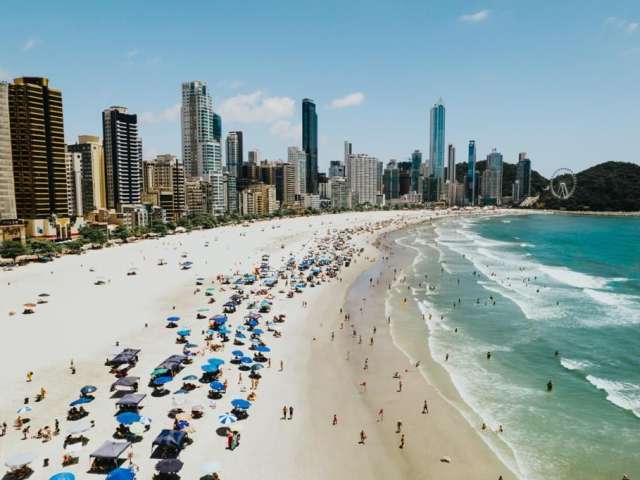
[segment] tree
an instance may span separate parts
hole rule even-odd
[[[131,236],[131,231],[124,225],[119,225],[112,231],[112,236],[121,240],[126,241],[127,238]]]
[[[106,232],[102,229],[87,225],[83,227],[79,230],[81,237],[88,242],[100,245],[106,243],[107,239]]]
[[[166,226],[163,222],[157,220],[153,220],[150,226],[151,231],[158,234],[162,235],[166,235],[167,231],[167,227]]]
[[[80,240],[72,240],[61,244],[61,248],[62,248],[72,253],[78,253],[82,250],[83,242]]]
[[[30,252],[37,255],[50,255],[56,253],[58,249],[57,245],[53,242],[49,240],[39,239],[29,239],[27,245]]]
[[[18,255],[19,256],[27,254],[27,249],[20,241],[10,240],[8,241],[4,241],[0,246],[0,256],[6,258],[11,258],[15,259]]]

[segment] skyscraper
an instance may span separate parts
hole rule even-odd
[[[411,172],[411,191],[417,192],[421,191],[420,184],[420,173],[422,161],[422,152],[419,150],[415,150],[411,156],[411,165],[412,163]]]
[[[228,133],[226,140],[226,162],[228,173],[237,178],[241,177],[242,173],[243,157],[243,135],[242,131],[232,131]]]
[[[12,156],[11,143],[10,114],[9,116],[9,85],[5,82],[0,82],[0,222],[4,220],[14,220],[17,218]]]
[[[531,196],[531,162],[528,158],[526,152],[521,152],[519,155],[519,160],[517,166],[517,178],[518,188],[517,197],[515,194],[513,200],[519,202],[530,196]]]
[[[47,219],[53,216],[65,218],[69,216],[67,192],[67,175],[65,157],[62,95],[60,90],[49,88],[49,79],[37,77],[16,78],[13,84],[9,85],[9,104],[13,167],[17,216],[22,219]],[[69,229],[57,222],[55,236],[59,238],[68,238]],[[42,234],[48,234],[43,229]]]
[[[396,199],[400,197],[399,191],[400,187],[399,172],[396,160],[390,160],[387,165],[384,171],[383,176],[383,192],[387,200]]]
[[[474,205],[477,203],[476,194],[477,190],[476,167],[476,146],[474,140],[470,140],[468,146],[468,156],[466,180],[466,200],[469,205]]]
[[[295,174],[295,195],[304,195],[306,192],[306,155],[304,151],[295,146],[289,146],[288,149],[288,163],[294,166]]]
[[[81,190],[82,196],[81,201],[82,207],[82,211],[86,214],[99,209],[103,209],[107,207],[106,196],[106,188],[105,167],[103,146],[98,137],[89,135],[80,135],[76,144],[68,145],[68,151],[81,154]]]
[[[487,166],[483,176],[483,187],[484,185],[483,197],[484,203],[488,205],[502,205],[502,189],[503,167],[503,156],[494,148],[491,153],[487,157]]]
[[[345,165],[342,161],[336,160],[332,160],[331,162],[330,160],[329,173],[328,171],[329,175],[330,178],[335,177],[344,177],[345,175]]]
[[[141,142],[138,135],[137,115],[128,113],[127,107],[113,106],[103,111],[103,140],[105,161],[107,208],[121,210],[123,205],[135,205],[141,203],[142,187],[142,161]]]
[[[316,108],[315,104],[312,99],[304,98],[302,104],[302,148],[306,156],[306,189],[307,193],[314,194],[318,194],[318,130]]]
[[[352,143],[345,139],[344,144],[344,157],[343,161],[346,163],[347,162],[349,157],[352,153]]]
[[[222,121],[221,116],[215,113],[213,115],[213,136],[216,141],[221,142],[222,130]]]
[[[198,81],[192,81],[182,83],[182,96],[181,119],[182,140],[183,160],[187,176],[191,178],[197,177],[202,178],[211,173],[223,173],[217,170],[217,166],[214,157],[216,140],[212,102],[206,82]]]
[[[440,98],[432,108],[430,114],[430,175],[442,180],[444,176],[445,134],[445,108]]]
[[[256,149],[257,150],[252,150],[248,152],[248,163],[254,165],[258,165],[260,162],[260,151]]]
[[[455,205],[456,189],[456,175],[455,148],[452,144],[448,144],[448,149],[447,177],[448,189],[447,188],[448,195],[448,205]]]
[[[378,192],[379,194],[378,185],[378,159],[365,154],[353,154],[349,156],[350,179],[351,177],[350,187],[354,203],[375,205]]]
[[[78,216],[83,216],[82,195],[82,154],[77,152],[73,152],[67,149],[65,156],[67,180],[67,196],[69,215],[73,217]]]

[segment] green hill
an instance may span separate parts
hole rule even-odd
[[[536,206],[541,208],[571,210],[606,211],[640,211],[640,166],[634,163],[616,162],[612,161],[600,164],[576,174],[577,184],[574,194],[567,200],[560,200],[554,197],[550,191],[545,191],[542,195]]]

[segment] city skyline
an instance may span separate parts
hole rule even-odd
[[[209,83],[215,109],[223,118],[223,135],[232,130],[243,130],[246,150],[258,148],[270,159],[286,158],[287,146],[300,146],[301,102],[306,96],[316,100],[319,117],[319,168],[325,172],[331,160],[340,159],[344,138],[350,138],[357,152],[368,152],[383,160],[408,158],[413,150],[430,151],[424,131],[428,128],[428,109],[442,95],[449,113],[446,143],[461,149],[473,138],[482,157],[496,147],[504,153],[505,161],[516,163],[518,151],[527,150],[536,161],[536,168],[548,176],[559,164],[577,170],[608,160],[635,161],[631,147],[639,114],[628,106],[637,100],[634,86],[637,75],[638,12],[629,1],[580,10],[577,1],[531,11],[494,0],[483,4],[463,2],[448,6],[409,2],[382,40],[371,34],[358,36],[342,29],[344,48],[327,35],[351,17],[375,26],[384,23],[383,15],[360,5],[340,6],[340,15],[305,9],[320,21],[304,25],[317,39],[307,43],[308,55],[299,56],[300,49],[289,40],[304,28],[297,25],[304,9],[294,4],[275,9],[270,22],[261,22],[266,8],[258,4],[245,13],[246,33],[230,52],[220,51],[212,62],[201,61],[231,29],[221,21],[219,34],[194,46],[189,40],[192,28],[215,16],[231,15],[231,5],[204,5],[200,18],[181,21],[188,12],[174,11],[162,3],[144,14],[152,24],[170,21],[176,30],[172,36],[139,27],[137,20],[144,6],[123,5],[116,22],[126,34],[116,40],[99,36],[86,20],[96,14],[93,8],[54,8],[46,4],[29,13],[30,28],[25,31],[18,20],[26,7],[16,6],[6,13],[4,25],[8,40],[0,61],[0,76],[7,80],[26,75],[48,76],[65,94],[66,143],[73,143],[78,135],[100,134],[99,112],[112,105],[125,105],[140,116],[140,131],[145,143],[145,160],[163,152],[180,156],[179,85],[195,78]],[[268,69],[258,50],[280,57],[278,69]],[[380,77],[358,78],[355,73],[374,67]],[[601,125],[601,104],[596,98],[606,98],[605,111],[611,122]],[[439,36],[449,42],[445,53],[437,50]],[[71,32],[83,39],[66,49]],[[116,12],[104,12],[104,21],[115,21]],[[412,76],[402,73],[409,64],[416,71]],[[83,64],[75,66],[77,56],[83,57]],[[345,77],[345,67],[354,74]],[[392,142],[384,133],[393,132]]]

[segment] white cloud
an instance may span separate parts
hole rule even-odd
[[[36,45],[38,42],[39,41],[35,38],[29,38],[23,45],[22,49],[23,51],[27,51],[33,49]]]
[[[302,135],[302,126],[300,123],[294,124],[287,120],[279,120],[271,125],[270,130],[271,133],[278,136],[283,139],[290,140],[299,140]]]
[[[489,10],[480,10],[480,11],[468,14],[461,15],[459,18],[459,21],[467,23],[479,23],[484,21],[488,19],[490,12]]]
[[[143,124],[151,124],[167,122],[172,122],[176,121],[180,118],[181,104],[177,103],[159,112],[143,112],[140,116],[140,122]]]
[[[617,17],[612,16],[606,18],[605,21],[606,24],[623,31],[627,33],[634,33],[640,26],[639,22]]]
[[[128,59],[132,59],[137,56],[139,55],[140,51],[137,49],[131,49],[133,50],[129,50],[126,54],[126,58]]]
[[[286,97],[267,97],[262,90],[258,90],[248,94],[240,94],[224,100],[221,104],[218,110],[223,119],[228,122],[253,123],[270,123],[290,117],[294,114],[295,102],[292,98]]]
[[[332,100],[329,105],[329,108],[334,109],[344,108],[356,106],[361,105],[365,99],[365,95],[361,92],[354,92],[342,97]]]

